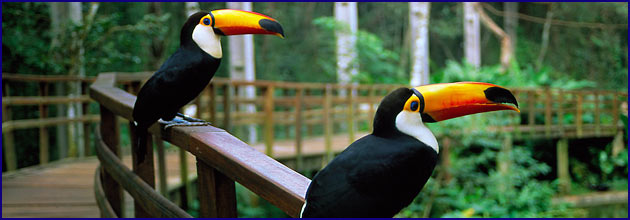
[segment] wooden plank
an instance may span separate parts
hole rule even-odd
[[[156,143],[157,158],[156,156],[158,166],[157,170],[158,176],[158,190],[162,196],[167,196],[168,192],[167,191],[167,176],[168,170],[167,172],[166,165],[165,148],[164,143],[158,133],[157,135],[154,135],[154,143]]]
[[[237,218],[235,185],[233,181],[201,160],[197,160],[198,180],[198,194],[200,205],[200,217],[205,218]]]
[[[59,117],[39,119],[40,118],[34,119],[25,119],[8,121],[2,123],[2,132],[4,133],[15,130],[21,129],[38,128],[43,126],[46,127],[55,125],[75,123],[78,122],[99,122],[99,115],[85,115],[79,118],[75,118]]]
[[[7,97],[2,99],[2,103],[8,105],[43,105],[60,104],[80,102],[92,102],[92,100],[86,95],[76,97],[56,96],[37,96],[33,97],[29,96],[11,97]]]

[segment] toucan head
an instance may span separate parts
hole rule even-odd
[[[202,49],[211,55],[216,58],[221,58],[222,55],[220,43],[220,36],[248,34],[260,34],[275,35],[284,38],[284,33],[281,25],[274,19],[268,16],[254,12],[232,9],[220,9],[207,12],[198,12],[190,16],[182,28],[181,41],[181,46],[191,46],[193,42]]]
[[[400,88],[387,95],[381,102],[375,115],[373,134],[386,136],[398,131],[416,138],[429,145],[434,144],[437,151],[437,142],[432,134],[423,123],[441,121],[462,116],[478,113],[502,110],[511,110],[519,112],[518,105],[515,97],[510,91],[503,87],[488,83],[472,82],[457,82],[426,85],[410,88]]]

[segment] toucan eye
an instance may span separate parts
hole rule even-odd
[[[208,18],[204,18],[203,21],[204,24],[206,25],[210,25],[210,19]]]
[[[410,103],[410,109],[413,111],[417,111],[419,106],[419,103],[416,101],[414,101]]]

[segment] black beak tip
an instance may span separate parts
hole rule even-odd
[[[259,22],[260,27],[268,31],[280,34],[283,38],[285,36],[281,25],[277,22],[267,19],[261,19]]]
[[[503,88],[497,87],[490,87],[484,91],[486,98],[491,101],[497,103],[509,103],[514,104],[518,109],[518,104],[516,99],[512,93],[508,90]]]

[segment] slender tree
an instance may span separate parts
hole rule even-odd
[[[475,2],[463,2],[464,16],[464,49],[465,59],[475,67],[479,67],[481,64],[480,37],[480,33],[479,16],[477,12],[474,8]]]
[[[414,86],[429,84],[429,27],[430,3],[426,2],[409,2],[409,28],[411,32],[411,41],[412,48],[411,53],[412,59],[411,77],[410,84]]]
[[[337,71],[338,83],[345,84],[352,82],[352,77],[358,74],[358,68],[356,45],[356,35],[358,28],[358,17],[357,2],[336,2],[334,6],[334,12],[335,18],[341,25],[343,27],[336,30],[336,43],[337,65]]]
[[[255,81],[256,79],[255,65],[254,44],[253,35],[237,35],[229,38],[229,46],[230,78],[236,80]],[[252,2],[227,2],[227,8],[237,9],[249,11],[253,10]],[[254,86],[239,87],[238,96],[246,98],[253,99],[256,97]],[[257,134],[255,125],[251,125],[247,127],[248,139],[249,143],[252,144],[257,142]],[[243,104],[238,107],[243,111],[250,113],[255,113],[256,109],[254,104]]]

